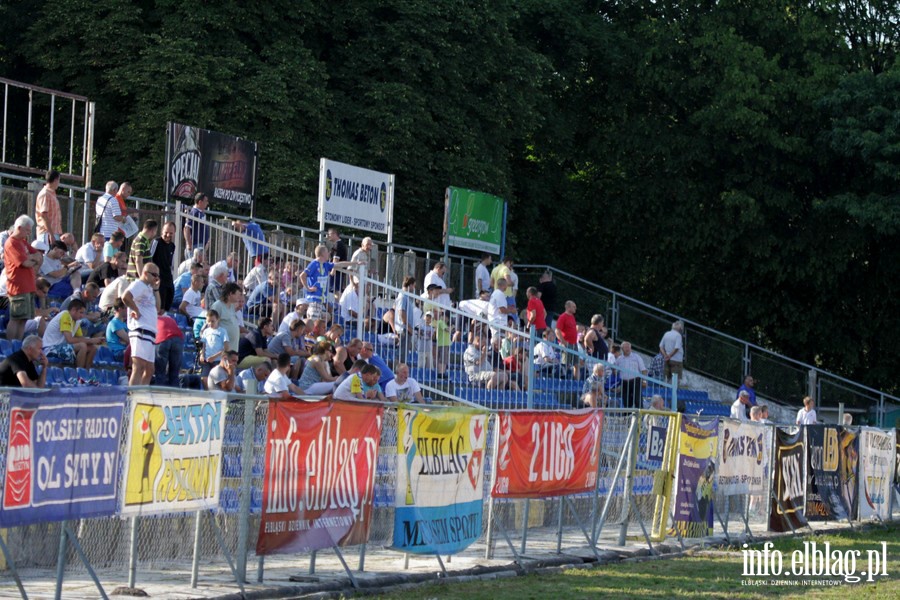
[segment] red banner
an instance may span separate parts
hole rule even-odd
[[[373,405],[343,402],[322,402],[270,401],[263,493],[263,507],[256,553],[262,554],[305,552],[335,546],[356,545],[367,542],[371,517],[374,483],[383,413],[383,408]]]
[[[499,416],[499,442],[496,477],[491,496],[505,498],[537,498],[593,491],[596,482],[603,416],[599,409],[582,410],[549,412],[541,411],[501,412]]]

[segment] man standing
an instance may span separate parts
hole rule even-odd
[[[158,221],[149,218],[144,224],[142,231],[138,233],[133,242],[130,250],[127,274],[129,280],[135,280],[143,273],[143,269],[145,265],[151,262],[153,254],[152,249],[153,241],[156,236],[158,229]]]
[[[641,408],[642,402],[642,387],[647,384],[639,375],[647,375],[647,370],[641,357],[633,351],[630,342],[623,342],[621,345],[622,355],[616,359],[616,365],[619,369],[622,382],[622,395],[625,408]]]
[[[546,314],[548,325],[557,317],[556,308],[557,287],[552,278],[552,272],[548,270],[541,275],[539,282],[538,289],[540,293],[540,299],[544,306]]]
[[[62,233],[60,208],[56,192],[58,188],[60,175],[58,171],[52,169],[47,172],[44,186],[38,194],[36,201],[35,212],[37,224],[37,240],[45,242],[49,246],[52,241],[59,239]]]
[[[416,320],[415,309],[415,277],[407,276],[403,282],[402,288],[405,293],[398,295],[395,305],[395,328],[399,337],[399,361],[405,363],[408,359],[408,353],[413,347],[413,341],[418,324]]]
[[[43,351],[41,338],[36,335],[31,335],[24,339],[21,349],[13,353],[0,363],[0,386],[5,387],[38,388],[45,388],[47,375],[49,368],[48,360]],[[43,367],[39,376],[35,367],[35,361]]]
[[[346,262],[349,258],[349,253],[346,245],[341,238],[337,228],[331,227],[327,233],[327,238],[331,243],[331,262]],[[334,290],[343,290],[346,284],[346,280],[342,272],[335,275],[335,281]]]
[[[754,406],[758,404],[757,401],[755,389],[755,379],[752,375],[747,375],[744,379],[743,384],[738,388],[738,392],[743,391],[747,391],[749,398],[749,406]]]
[[[672,325],[671,330],[665,333],[660,341],[659,348],[664,361],[664,377],[667,382],[671,382],[673,374],[678,376],[679,387],[682,387],[684,353],[683,342],[683,336],[684,326],[682,320],[677,320]]]
[[[174,299],[174,283],[172,266],[175,252],[175,245],[174,240],[176,228],[174,222],[168,220],[163,227],[161,237],[156,242],[151,261],[159,267],[160,275],[160,283],[159,287],[161,306],[162,310],[168,310],[172,307]]]
[[[157,334],[155,340],[156,347],[155,352],[153,383],[158,386],[180,387],[180,372],[183,360],[185,336],[175,320],[170,316],[160,313],[157,318]]]
[[[572,300],[565,302],[565,312],[557,319],[555,332],[560,344],[567,348],[568,351],[562,353],[561,361],[563,365],[569,366],[572,370],[573,376],[577,378],[578,372],[578,358],[575,352],[577,345],[578,337],[577,324],[575,318],[575,314],[577,310],[576,304]]]
[[[128,324],[132,362],[132,371],[129,386],[149,385],[154,374],[156,357],[155,344],[157,333],[158,296],[157,289],[160,276],[158,267],[150,261],[143,266],[141,277],[130,284],[121,299],[129,309]]]
[[[745,391],[741,390],[739,393],[737,398],[731,406],[730,417],[735,420],[744,421],[748,421],[747,410],[750,407],[749,402],[749,394]]]
[[[370,237],[366,237],[361,240],[361,247],[355,251],[350,262],[365,265],[367,272],[367,277],[372,277],[376,275],[376,271],[373,259],[373,254],[375,247],[374,243]],[[354,276],[354,281],[358,283],[358,277]],[[350,270],[356,270],[355,266]]]
[[[583,343],[586,353],[596,360],[606,361],[609,353],[609,349],[604,338],[606,331],[604,324],[604,317],[599,314],[594,314],[591,319],[591,326],[584,336]]]
[[[492,256],[488,253],[484,253],[478,266],[475,273],[475,293],[474,298],[479,298],[482,292],[492,292],[490,271],[488,269],[492,263]]]
[[[43,256],[40,251],[30,246],[27,242],[34,226],[34,221],[25,214],[16,219],[12,231],[4,246],[5,273],[7,278],[7,290],[10,306],[10,320],[7,327],[7,338],[11,340],[23,339],[26,321],[34,318],[36,285],[36,273],[43,261]]]
[[[110,203],[113,199],[119,187],[117,182],[111,180],[106,183],[105,188],[105,193],[97,198],[95,205],[95,221],[99,221],[100,225],[100,229],[94,229],[98,233],[103,234],[106,212],[112,208]],[[111,234],[115,229],[109,232]],[[106,236],[102,236],[107,240]]]
[[[448,288],[443,278],[446,272],[446,264],[442,261],[438,261],[434,266],[432,270],[427,273],[424,280],[424,288],[427,289],[430,285],[434,285],[438,286],[435,299],[440,306],[447,307],[451,307],[451,303],[450,294],[455,290],[452,288]]]
[[[197,192],[194,197],[194,204],[190,210],[185,220],[183,231],[185,242],[185,259],[190,259],[195,248],[203,249],[205,253],[210,238],[209,225],[206,224],[206,212],[209,202],[208,198],[203,192]]]

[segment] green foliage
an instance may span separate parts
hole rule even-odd
[[[131,179],[139,195],[161,197],[165,125],[170,119],[235,134],[260,142],[260,211],[273,218],[306,225],[314,224],[318,161],[322,156],[397,174],[397,240],[434,248],[440,241],[443,189],[456,184],[504,196],[510,203],[508,246],[518,260],[547,262],[774,349],[876,385],[896,388],[888,367],[900,357],[892,342],[900,333],[891,300],[897,292],[900,167],[900,76],[896,3],[876,0],[846,2],[759,0],[598,2],[594,0],[313,2],[309,0],[271,0],[253,3],[158,0],[24,0],[0,5],[0,74],[85,95],[98,102],[95,179]]]

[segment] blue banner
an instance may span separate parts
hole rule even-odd
[[[4,485],[0,518],[0,527],[20,526],[43,522],[112,515],[116,512],[116,492],[119,479],[120,435],[126,394],[124,388],[113,387],[107,388],[83,387],[67,389],[56,389],[43,393],[30,393],[16,389],[10,392],[10,423],[3,481]]]

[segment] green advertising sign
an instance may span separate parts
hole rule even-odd
[[[447,187],[447,243],[451,246],[496,254],[501,254],[505,225],[505,203],[503,199],[490,194],[462,188]]]

